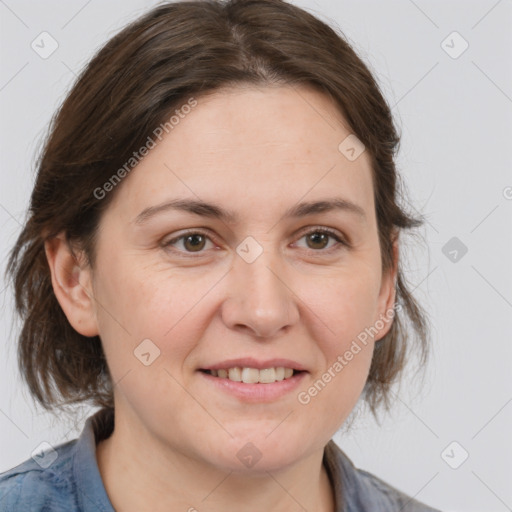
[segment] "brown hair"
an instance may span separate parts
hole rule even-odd
[[[65,231],[69,242],[78,244],[94,267],[94,238],[101,216],[121,185],[100,200],[92,193],[107,181],[169,116],[172,111],[191,97],[239,84],[268,85],[310,85],[332,98],[351,129],[362,142],[371,156],[375,199],[383,272],[392,264],[392,240],[394,231],[420,226],[424,221],[408,215],[398,204],[400,190],[394,160],[400,140],[390,110],[371,73],[343,36],[307,12],[282,0],[198,0],[163,4],[155,8],[117,34],[98,52],[83,71],[52,121],[46,143],[39,159],[37,176],[30,203],[29,217],[11,253],[7,270],[13,278],[16,308],[24,321],[18,348],[18,364],[31,393],[46,410],[89,400],[91,405],[113,407],[113,386],[99,337],[85,338],[71,327],[54,294],[44,248],[45,240]],[[374,415],[381,404],[389,411],[391,385],[401,373],[413,342],[424,363],[428,354],[427,317],[408,289],[399,263],[397,282],[397,302],[400,306],[387,335],[377,343],[363,395]]]

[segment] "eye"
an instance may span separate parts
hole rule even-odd
[[[303,234],[301,238],[305,238],[309,249],[314,252],[324,252],[328,253],[332,252],[332,249],[336,250],[340,249],[340,246],[348,246],[347,242],[343,240],[341,236],[335,231],[328,228],[315,228]],[[332,244],[327,250],[326,247],[328,245],[329,239],[333,240],[337,243]]]
[[[205,248],[207,241],[211,241],[210,237],[207,234],[200,231],[191,231],[180,236],[167,241],[162,244],[164,248],[175,246],[176,244],[181,245],[184,249],[180,249],[176,252],[193,253],[199,253]]]

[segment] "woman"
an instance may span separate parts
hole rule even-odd
[[[0,501],[7,510],[201,511],[234,510],[252,511],[433,510],[369,473],[357,469],[332,440],[362,396],[373,413],[390,405],[389,388],[401,373],[409,347],[415,340],[424,359],[427,353],[426,320],[403,280],[399,259],[399,232],[421,224],[398,206],[394,154],[399,141],[389,109],[369,70],[340,35],[305,11],[281,0],[234,0],[223,3],[201,0],[160,5],[113,37],[88,65],[58,112],[40,162],[28,220],[12,252],[9,269],[14,279],[17,309],[25,320],[19,343],[20,366],[32,393],[47,409],[86,401],[102,408],[87,421],[80,438],[40,453],[0,476]],[[404,320],[409,319],[415,332],[404,331]]]

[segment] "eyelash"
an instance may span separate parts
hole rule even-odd
[[[350,244],[345,240],[335,231],[329,228],[323,227],[317,227],[319,228],[314,228],[301,234],[299,240],[306,236],[313,234],[325,234],[334,239],[338,243],[328,249],[306,249],[308,253],[314,253],[318,254],[322,253],[326,254],[330,254],[344,248],[350,247]],[[213,241],[208,233],[198,229],[194,229],[181,234],[180,236],[164,242],[161,246],[165,249],[168,249],[175,243],[191,235],[201,235]],[[172,249],[172,247],[170,250],[181,255],[186,254],[186,257],[198,257],[205,252],[203,250],[196,253]]]

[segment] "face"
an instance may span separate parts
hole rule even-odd
[[[314,90],[283,87],[256,89],[251,87],[226,90],[197,99],[197,104],[147,155],[123,181],[100,223],[92,280],[94,321],[101,339],[115,386],[116,421],[127,422],[140,438],[171,451],[229,471],[266,471],[285,467],[323,447],[344,422],[358,400],[367,378],[375,342],[387,332],[390,324],[381,321],[394,303],[393,275],[382,274],[369,154],[364,152],[354,160],[338,148],[351,132],[329,99]],[[252,470],[245,456],[262,456]],[[360,335],[372,327],[376,338]]]

